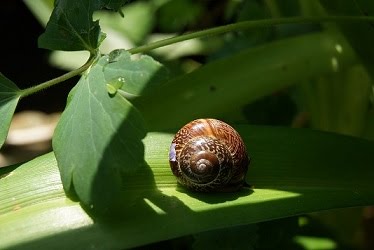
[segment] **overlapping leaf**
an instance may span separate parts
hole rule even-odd
[[[15,84],[0,73],[0,148],[1,148],[6,139],[10,124],[12,118],[16,107],[20,97],[18,88]]]
[[[103,35],[100,31],[98,21],[93,21],[92,16],[94,11],[99,10],[103,8],[117,10],[129,0],[118,0],[114,1],[106,0],[83,0],[79,1],[71,0],[56,0],[54,9],[47,25],[45,33],[42,34],[39,39],[39,47],[55,50],[64,50],[68,51],[87,50],[92,52],[99,46],[100,42],[103,38]]]
[[[169,78],[168,70],[149,56],[143,55],[138,58],[132,58],[131,54],[123,50],[115,50],[109,54],[108,59],[110,63],[110,67],[105,67],[105,79],[108,85],[116,86],[121,90],[121,94],[131,99],[135,98],[150,92],[155,88],[159,86]]]
[[[116,51],[114,55],[104,56],[83,76],[69,96],[68,104],[55,131],[53,145],[65,190],[72,195],[77,195],[79,199],[86,207],[103,213],[117,208],[131,201],[125,199],[123,200],[117,197],[123,197],[122,188],[124,184],[123,174],[129,175],[144,167],[144,150],[141,140],[145,135],[145,130],[141,116],[123,96],[115,92],[108,93],[107,87],[112,85],[118,79],[131,79],[133,75],[140,74],[147,77],[136,77],[137,88],[143,87],[148,84],[152,85],[152,77],[159,74],[158,70],[162,68],[160,64],[147,57],[133,62],[128,53]],[[125,80],[123,89],[127,89],[127,80]],[[139,62],[142,67],[135,67]]]

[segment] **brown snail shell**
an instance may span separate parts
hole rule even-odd
[[[236,191],[242,188],[245,184],[245,177],[248,169],[249,161],[244,142],[238,133],[229,125],[219,120],[213,119],[198,119],[189,123],[180,129],[175,136],[171,144],[169,155],[169,162],[173,173],[180,184],[194,191],[209,192],[225,192]]]

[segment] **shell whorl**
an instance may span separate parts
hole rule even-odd
[[[189,123],[179,130],[175,136],[170,147],[169,160],[173,174],[177,177],[179,183],[195,191],[218,191],[228,189],[236,190],[241,188],[244,184],[244,180],[248,167],[249,160],[245,146],[239,134],[229,125],[221,121],[214,119],[198,119]]]

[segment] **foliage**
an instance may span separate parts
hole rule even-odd
[[[4,144],[10,124],[11,120],[19,99],[18,88],[15,84],[0,73],[0,98],[1,96],[0,103],[1,118],[0,137],[0,147]]]
[[[132,61],[128,52],[115,51],[107,56],[101,57],[92,67],[87,75],[82,77],[70,94],[68,104],[55,131],[53,142],[54,151],[59,163],[60,171],[65,190],[71,194],[77,194],[83,205],[103,212],[111,211],[115,207],[122,208],[121,204],[117,204],[120,200],[123,183],[120,176],[135,172],[144,165],[143,155],[144,147],[141,141],[146,133],[141,115],[119,92],[125,92],[129,95],[139,95],[143,86],[151,81],[155,82],[162,69],[161,65],[145,55],[138,60]],[[88,119],[81,120],[81,116]]]
[[[208,230],[219,229],[215,234],[226,235],[234,243],[230,247],[265,248],[276,247],[263,237],[268,234],[278,245],[287,248],[308,247],[307,242],[318,242],[299,237],[301,226],[296,217],[275,221],[276,219],[329,209],[374,204],[373,179],[374,175],[373,162],[374,143],[361,137],[374,134],[372,114],[372,58],[365,55],[370,50],[374,35],[372,24],[374,5],[365,0],[341,3],[337,1],[302,1],[295,3],[268,1],[264,4],[227,1],[212,6],[209,2],[196,3],[188,0],[172,1],[138,1],[125,5],[126,1],[86,0],[82,1],[56,0],[45,31],[39,38],[39,46],[53,50],[88,50],[91,56],[83,66],[55,79],[21,90],[10,80],[0,74],[0,109],[1,115],[0,146],[4,143],[11,119],[19,99],[35,93],[79,74],[83,75],[67,97],[67,104],[53,136],[53,152],[26,163],[0,169],[0,247],[50,247],[54,246],[116,248],[133,247],[178,237],[177,241],[194,248],[204,248],[215,236]],[[177,186],[168,166],[167,153],[173,132],[189,120],[201,117],[216,117],[234,123],[243,137],[253,160],[246,180],[254,187],[234,194],[193,194]],[[133,44],[147,44],[127,50],[111,47],[111,53],[101,54],[101,49],[114,33]],[[204,29],[148,44],[153,31],[180,31]],[[220,14],[213,21],[203,17],[212,7]],[[235,240],[238,231],[250,236],[249,242]],[[334,246],[347,243],[337,238],[329,237]],[[40,5],[53,7],[48,0],[39,0]],[[285,225],[282,237],[274,230]],[[290,128],[277,128],[284,120]],[[148,52],[154,57],[132,55]],[[35,10],[35,0],[30,0],[28,5]],[[267,17],[263,20],[249,21],[258,16]],[[272,224],[244,225],[265,221]],[[153,225],[166,228],[155,232]],[[5,237],[10,232],[17,232],[17,236]],[[190,46],[185,46],[188,39],[194,39]],[[312,129],[326,130],[331,133],[314,131]],[[217,241],[215,249],[223,246]],[[118,12],[109,14],[108,8]]]
[[[246,180],[255,186],[253,190],[243,190],[237,193],[211,194],[196,194],[188,192],[177,185],[167,166],[167,148],[173,135],[150,131],[143,141],[145,146],[144,153],[146,165],[124,182],[123,194],[116,199],[124,202],[120,213],[107,215],[105,219],[95,216],[89,217],[78,203],[66,198],[59,177],[56,159],[51,153],[22,165],[0,182],[2,204],[0,213],[6,215],[0,217],[1,228],[0,235],[4,235],[11,229],[20,232],[12,237],[5,237],[1,241],[4,247],[18,244],[37,248],[42,244],[48,248],[53,246],[83,248],[91,244],[106,248],[126,248],[203,231],[269,220],[316,211],[340,207],[369,205],[374,198],[372,178],[373,170],[369,169],[373,147],[372,142],[344,136],[301,129],[275,128],[243,125],[237,127],[249,149],[254,160]],[[52,215],[63,214],[72,218],[61,221],[61,217]],[[31,240],[36,235],[45,239],[40,242]],[[75,229],[78,225],[81,237],[77,240]],[[282,145],[275,150],[268,147],[269,144]],[[155,230],[151,225],[162,225],[163,230]],[[16,187],[17,183],[25,183],[23,187]],[[30,213],[38,216],[28,219]],[[196,236],[200,245],[202,236]],[[18,239],[21,231],[24,239]],[[18,201],[15,209],[14,198]],[[352,152],[352,146],[357,150]]]

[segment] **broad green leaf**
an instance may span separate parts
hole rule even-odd
[[[115,89],[120,89],[122,94],[126,96],[128,99],[135,98],[148,93],[152,93],[152,90],[160,85],[167,80],[169,75],[167,69],[161,64],[153,59],[152,57],[145,55],[140,56],[140,58],[133,56],[128,52],[124,50],[114,50],[109,54],[108,59],[110,63],[110,67],[105,67],[105,79],[108,85],[112,86]]]
[[[374,143],[366,140],[303,129],[278,128],[274,127],[236,126],[246,144],[252,160],[246,180],[255,187],[251,190],[245,189],[237,193],[203,194],[192,193],[178,186],[168,164],[168,151],[173,135],[165,133],[149,133],[143,141],[145,146],[145,158],[148,168],[143,168],[133,176],[126,189],[134,202],[132,206],[123,208],[122,216],[110,214],[111,221],[103,222],[96,217],[89,217],[79,204],[67,198],[62,187],[56,161],[53,154],[48,154],[24,164],[0,180],[0,248],[18,247],[27,249],[40,247],[47,248],[69,248],[84,249],[88,248],[119,249],[128,248],[190,234],[237,225],[241,225],[328,209],[370,205],[374,205],[374,157]]]
[[[103,38],[103,34],[101,33],[98,21],[93,21],[92,16],[95,11],[103,8],[117,10],[128,1],[126,0],[111,1],[109,0],[83,0],[79,1],[71,0],[56,0],[54,9],[48,23],[47,22],[46,31],[39,38],[39,46],[43,48],[54,50],[64,50],[68,51],[87,50],[92,52],[98,48],[100,42]]]
[[[353,52],[344,39],[329,33],[315,33],[277,41],[253,48],[244,50],[239,53],[229,57],[211,62],[192,72],[173,79],[155,91],[138,99],[134,103],[141,111],[151,130],[156,130],[179,127],[191,120],[203,117],[218,117],[247,104],[257,99],[294,84],[305,82],[305,79],[331,73],[340,72],[355,63],[356,59]]]
[[[53,146],[61,173],[62,182],[66,191],[72,195],[76,194],[81,202],[87,207],[103,213],[115,209],[126,203],[132,203],[125,196],[123,200],[117,198],[124,195],[120,189],[126,181],[122,175],[129,176],[141,168],[145,168],[143,157],[144,152],[141,140],[146,134],[141,116],[125,98],[116,92],[120,88],[129,92],[137,88],[136,93],[140,93],[141,88],[155,83],[162,67],[159,63],[146,56],[136,60],[132,60],[129,53],[124,51],[116,51],[109,55],[102,57],[79,82],[69,95],[68,104],[55,131],[53,142]]]
[[[18,102],[20,98],[19,92],[19,88],[11,81],[4,76],[4,75],[0,73],[0,149],[5,141],[7,136],[10,124]]]

